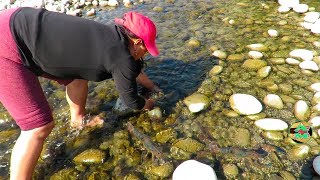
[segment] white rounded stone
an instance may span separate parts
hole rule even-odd
[[[313,128],[319,127],[320,125],[320,116],[316,116],[312,118],[309,120],[309,122]]]
[[[320,156],[317,156],[313,161],[313,167],[317,174],[320,175]]]
[[[320,41],[315,41],[312,43],[314,46],[319,48],[320,46]]]
[[[278,0],[278,3],[282,6],[288,7],[292,7],[296,6],[300,3],[299,0]]]
[[[195,160],[187,160],[180,164],[174,171],[172,176],[172,180],[196,180],[194,179],[203,180],[217,180],[217,177],[215,172],[212,167],[203,163],[199,162]]]
[[[308,30],[312,29],[312,28],[314,24],[315,23],[305,22],[301,22],[300,25],[306,29],[310,29]]]
[[[283,13],[289,12],[291,8],[286,6],[279,6],[278,11],[278,12]]]
[[[314,111],[320,112],[320,104],[317,104],[313,106],[312,109]]]
[[[286,130],[288,127],[287,123],[282,120],[278,119],[270,118],[263,118],[265,119],[260,119],[256,121],[255,120],[255,125],[260,128],[267,131],[279,131]]]
[[[296,102],[294,106],[294,113],[295,117],[299,119],[300,120],[305,120],[309,118],[310,113],[310,109],[308,105],[305,101],[301,100],[300,100]]]
[[[249,52],[248,54],[250,58],[257,59],[259,59],[264,56],[263,55],[261,52],[257,51],[249,51]]]
[[[314,84],[310,85],[310,89],[317,92],[320,92],[320,82],[316,83],[312,83]]]
[[[315,23],[319,18],[320,17],[320,13],[318,12],[308,12],[305,14],[304,21],[311,23]]]
[[[114,7],[119,6],[119,4],[117,0],[108,0],[108,6]]]
[[[301,62],[299,60],[292,58],[286,58],[286,63],[287,63],[291,65],[299,65]]]
[[[295,12],[300,13],[304,13],[308,11],[309,7],[307,4],[299,4],[295,6],[294,5],[293,9]]]
[[[246,94],[232,94],[229,100],[230,105],[232,109],[240,114],[245,115],[250,115],[260,113],[262,110],[262,105],[259,100],[257,100],[254,96]]]
[[[183,101],[188,107],[191,112],[194,113],[198,112],[204,109],[209,106],[210,100],[207,96],[199,93],[195,93],[185,98]]]
[[[254,44],[247,45],[247,46],[249,49],[258,51],[260,49],[266,49],[267,47],[265,45],[258,43]]]
[[[319,66],[313,61],[304,61],[300,63],[299,66],[301,69],[316,71],[320,70],[319,69]]]
[[[311,61],[313,58],[313,52],[309,50],[303,49],[296,49],[292,51],[288,54],[292,57],[295,58],[300,58],[305,61]]]
[[[273,37],[277,37],[279,35],[278,31],[273,29],[269,29],[268,32],[269,36]]]
[[[275,94],[267,94],[269,95],[265,96],[263,101],[267,106],[272,107],[278,109],[283,109],[283,105],[284,107],[282,99],[277,95]]]
[[[311,32],[314,33],[319,34],[320,32],[320,20],[317,20],[311,27]]]
[[[262,78],[264,78],[268,76],[270,74],[271,70],[271,66],[267,66],[263,67],[257,71],[258,76]]]

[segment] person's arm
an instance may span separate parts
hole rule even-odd
[[[154,84],[152,80],[150,79],[149,78],[142,70],[136,79],[137,83],[144,87],[153,92],[162,92],[162,91],[158,86]]]

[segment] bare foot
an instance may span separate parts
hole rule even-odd
[[[103,118],[97,115],[98,116],[91,117],[89,122],[87,122],[85,126],[90,127],[100,126],[104,124],[104,122]]]
[[[71,127],[75,129],[83,129],[85,127],[91,127],[100,126],[104,124],[104,122],[103,118],[98,115],[96,116],[91,117],[85,116],[83,119],[71,121],[70,124]]]

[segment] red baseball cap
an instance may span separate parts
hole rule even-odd
[[[149,53],[153,56],[157,56],[159,55],[159,51],[156,45],[156,27],[152,20],[145,16],[141,14],[136,12],[131,11],[126,13],[125,13],[122,19],[118,18],[115,18],[115,23],[118,24],[122,25],[129,30],[138,37],[142,39]]]

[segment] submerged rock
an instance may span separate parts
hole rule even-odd
[[[105,157],[105,153],[103,151],[95,149],[88,149],[76,156],[73,160],[76,164],[98,164],[103,163]]]
[[[68,179],[72,180],[73,179],[77,179],[77,178],[79,174],[76,170],[77,169],[70,168],[66,168],[64,169],[63,169],[57,172],[50,177],[50,180],[59,180]]]
[[[263,60],[255,59],[250,59],[246,60],[243,64],[242,67],[249,70],[258,70],[263,67],[267,66],[267,62]]]
[[[262,78],[264,78],[268,76],[269,76],[269,75],[271,71],[271,66],[267,66],[260,68],[257,72],[258,76]]]
[[[158,166],[153,166],[153,165],[149,168],[148,169],[146,172],[159,177],[161,178],[165,178],[171,175],[173,171],[173,165],[170,163],[166,163]]]
[[[315,171],[316,171],[319,176],[320,174],[320,156],[317,156],[313,161],[313,167]]]
[[[297,144],[288,151],[288,157],[289,159],[294,161],[296,160],[300,160],[305,159],[308,155],[310,151],[310,147],[308,145],[302,144]]]
[[[174,143],[173,146],[176,147],[177,147],[187,152],[194,153],[199,151],[203,149],[204,147],[204,145],[196,140],[195,140],[191,138],[184,138],[186,139],[181,139]]]
[[[233,176],[233,178],[238,176],[239,172],[239,171],[238,167],[234,164],[225,164],[227,165],[223,165],[223,171],[225,175],[226,176],[232,178]]]
[[[303,49],[296,49],[292,51],[288,54],[292,57],[295,58],[299,58],[305,61],[311,61],[313,58],[313,52],[309,50]]]
[[[227,53],[223,51],[219,50],[217,50],[213,52],[212,55],[220,59],[226,59],[227,57]]]
[[[262,110],[262,105],[254,96],[246,94],[234,94],[230,97],[229,102],[232,109],[240,114],[245,115],[250,115],[260,113]]]
[[[186,180],[203,179],[217,180],[217,177],[215,172],[213,169],[213,168],[208,165],[202,163],[195,160],[187,160],[179,165],[175,170],[173,173],[172,180]]]
[[[295,117],[299,119],[300,120],[305,120],[309,118],[310,114],[310,109],[306,102],[302,100],[300,100],[296,102],[294,108],[294,113]]]
[[[265,119],[262,119],[255,121],[255,125],[260,128],[264,130],[271,131],[279,131],[286,130],[288,127],[287,123],[279,119],[267,118],[263,118]]]
[[[266,46],[262,44],[252,44],[245,46],[251,50],[263,52],[269,51],[269,48]]]
[[[272,107],[278,109],[283,109],[284,106],[282,100],[278,95],[274,94],[269,94],[263,98],[265,99],[263,100],[266,105],[270,107]]]
[[[209,106],[210,101],[208,97],[200,93],[195,93],[185,98],[183,102],[184,102],[187,107],[188,105],[189,110],[193,113],[196,113],[201,111],[207,107]]]

